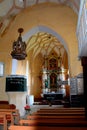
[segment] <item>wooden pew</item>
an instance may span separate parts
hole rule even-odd
[[[54,130],[54,127],[40,126],[36,126],[38,127],[34,126],[19,126],[11,125],[8,130]],[[55,130],[87,130],[87,128],[85,127],[55,127]]]
[[[56,111],[62,112],[60,111],[65,112],[65,111],[68,112],[85,112],[85,108],[81,107],[82,108],[67,108],[61,107],[63,108],[59,107],[61,108],[55,108],[57,107],[54,108],[50,107],[48,108],[41,108],[37,111],[49,111],[47,112],[51,111],[56,112],[54,111],[58,112]]]
[[[3,130],[7,130],[7,123],[6,114],[0,114],[0,125],[3,125]]]
[[[10,123],[12,126],[14,124],[14,120],[16,116],[18,120],[18,124],[19,122],[19,111],[16,109],[0,109],[0,116],[1,114],[0,119],[0,125],[1,123],[4,127],[4,130],[7,130],[8,123]],[[3,118],[3,116],[4,116],[4,117]]]
[[[40,108],[40,110],[79,110],[77,111],[81,110],[85,110],[85,108],[83,107],[72,107],[66,108],[62,107],[58,107],[52,108],[54,107],[50,107],[48,108]]]
[[[17,109],[0,109],[0,112],[11,112],[14,118],[15,121],[16,119],[19,123],[20,117],[19,110]]]
[[[60,111],[65,112],[65,111],[68,112],[70,111],[71,112],[85,112],[85,109],[69,109],[61,108],[63,109],[59,108],[58,109],[52,108],[54,109],[50,108],[52,109],[40,109],[37,111],[57,111],[62,112]]]
[[[12,126],[14,123],[14,118],[12,114],[12,112],[0,112],[0,115],[6,115],[7,124],[8,123],[10,123]]]
[[[46,126],[59,127],[59,126],[64,127],[70,127],[68,126],[73,127],[87,127],[87,121],[86,120],[82,120],[74,119],[75,120],[71,119],[50,119],[52,120],[48,119],[42,120],[41,119],[33,120],[27,120],[21,119],[19,122],[20,125],[24,125],[35,126]]]
[[[47,126],[36,126],[38,127],[34,126],[20,126],[16,125],[18,126],[14,125],[12,125],[7,129],[10,130],[55,130],[53,129],[58,130],[87,130],[87,127],[56,127],[55,128],[53,127],[48,126],[50,127]]]
[[[85,119],[85,116],[81,115],[83,116],[76,115],[68,116],[64,115],[66,116],[51,116],[47,115],[49,116],[44,115],[46,116],[42,115],[29,115],[28,114],[27,119],[33,120],[40,119]]]
[[[75,112],[71,113],[73,112],[64,112],[66,113],[62,112],[35,112],[31,114],[34,115],[40,115],[49,116],[47,115],[52,116],[77,116],[75,115],[81,116],[85,116],[85,112],[81,112],[75,113],[77,112],[73,113]]]
[[[79,110],[37,110],[38,114],[39,112],[44,113],[62,113],[60,112],[65,113],[85,113],[85,111],[83,110],[77,111]]]

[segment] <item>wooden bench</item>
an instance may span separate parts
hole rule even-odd
[[[19,110],[17,109],[0,109],[0,112],[11,112],[14,118],[15,121],[16,119],[19,123],[20,117]]]
[[[0,124],[2,124],[4,128],[4,130],[7,130],[8,123],[10,123],[12,126],[14,124],[14,120],[16,116],[18,120],[18,124],[19,122],[19,111],[16,109],[0,109]]]
[[[64,108],[60,109],[62,108],[58,109],[53,108],[55,109],[50,108],[52,109],[38,109],[43,111],[44,110],[50,110],[48,111],[55,110],[59,111],[57,110],[62,111],[60,110],[65,111],[85,111],[85,109],[62,109]]]
[[[87,121],[86,120],[82,120],[74,119],[75,120],[71,119],[50,119],[52,120],[48,119],[42,120],[41,119],[33,120],[27,120],[21,119],[19,122],[20,125],[24,125],[35,126],[46,126],[59,127],[59,126],[64,127],[70,127],[68,126],[73,127],[87,127]]]
[[[7,123],[6,114],[1,114],[0,112],[0,125],[3,125],[3,130],[7,130]]]
[[[61,107],[54,107],[56,108],[51,107],[49,108],[40,108],[40,110],[85,110],[85,108],[83,107],[71,107],[67,108]]]
[[[83,116],[76,115],[68,116],[67,115],[63,116],[48,116],[44,115],[46,116],[42,115],[29,115],[28,114],[27,119],[35,120],[36,119],[68,119],[66,118],[71,119],[85,119],[85,116],[81,115]]]
[[[74,112],[76,113],[72,112],[74,113],[70,112],[64,112],[66,113],[62,112],[35,112],[31,114],[34,115],[40,115],[49,116],[47,115],[52,116],[74,116],[78,115],[81,116],[85,116],[85,112],[76,112],[78,113]]]
[[[60,112],[65,113],[67,112],[68,113],[85,113],[85,111],[83,110],[37,110],[37,112],[46,113],[62,113]]]
[[[65,111],[68,112],[66,111],[77,112],[85,112],[85,109],[62,109],[64,108],[60,109],[62,108],[57,109],[53,108],[55,109],[50,108],[52,109],[40,109],[37,111],[63,111],[61,112]]]
[[[20,126],[16,125],[18,126],[14,125],[12,125],[7,129],[10,130],[87,130],[87,127],[57,127],[53,128],[55,127],[51,127],[49,126],[50,127],[46,126],[36,126],[38,127],[34,126]]]
[[[14,118],[12,114],[12,112],[0,112],[0,115],[6,115],[7,124],[8,123],[10,123],[12,126],[14,123]]]

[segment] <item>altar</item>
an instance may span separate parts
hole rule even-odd
[[[46,93],[48,94],[44,94],[43,96],[45,100],[63,100],[63,94],[61,93]]]
[[[41,77],[42,83],[42,91],[41,96],[43,96],[45,98],[49,98],[56,99],[61,98],[66,95],[65,81],[67,81],[66,77],[67,73],[67,69],[65,69],[62,65],[62,60],[60,56],[59,56],[54,52],[52,52],[52,53],[45,57],[44,60],[43,69],[42,67],[41,75],[42,79]],[[68,85],[68,82],[67,83]]]

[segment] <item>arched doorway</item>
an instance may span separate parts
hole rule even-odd
[[[29,55],[29,66],[31,70],[30,77],[31,81],[29,87],[30,85],[30,94],[33,94],[36,98],[40,98],[41,96],[42,91],[44,91],[46,78],[43,77],[41,73],[43,70],[45,65],[45,70],[46,69],[48,68],[47,63],[48,65],[47,57],[50,56],[50,61],[51,60],[52,54],[53,51],[56,55],[58,61],[60,61],[61,57],[62,57],[63,60],[61,60],[61,67],[66,68],[67,70],[69,69],[68,64],[68,50],[67,45],[61,37],[60,35],[59,35],[55,32],[47,27],[41,26],[39,26],[35,28],[28,32],[25,36],[27,39],[27,54],[28,52],[30,56],[31,54],[31,58]],[[52,72],[50,75],[50,79],[53,77],[53,74],[56,80],[56,84],[53,85],[56,87],[57,87],[57,72],[56,73]],[[56,71],[58,69],[60,69],[60,62],[55,62],[57,63],[57,65],[55,64],[54,63],[54,67],[51,68],[51,71],[55,67],[56,67]],[[48,83],[49,86],[51,82],[51,80],[49,80]],[[55,61],[56,60],[54,56],[53,61]],[[61,73],[60,76],[62,79]],[[53,64],[51,64],[52,66],[53,66]],[[46,74],[45,76],[47,77]],[[27,37],[28,35],[28,39]],[[45,61],[45,64],[44,63]]]

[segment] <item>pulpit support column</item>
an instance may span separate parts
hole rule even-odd
[[[10,105],[11,104],[15,104],[16,105],[16,109],[18,109],[20,114],[20,116],[24,116],[25,115],[25,111],[24,108],[26,105],[26,100],[27,92],[7,92],[8,97]]]

